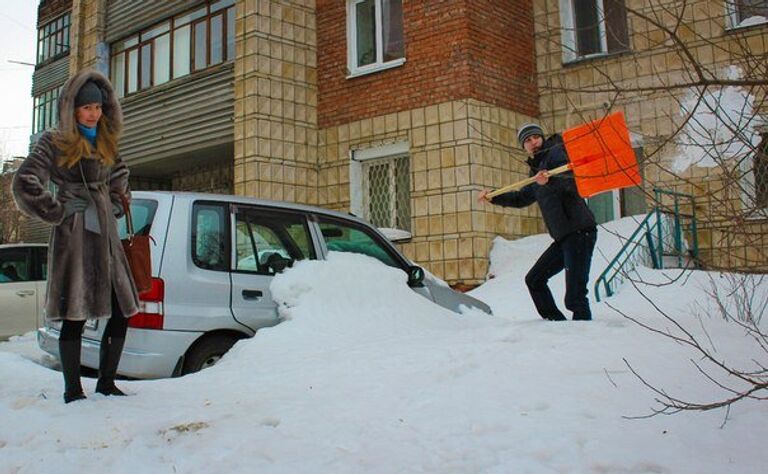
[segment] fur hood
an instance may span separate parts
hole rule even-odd
[[[81,87],[89,80],[94,82],[101,90],[103,98],[102,113],[109,118],[118,137],[122,132],[123,122],[122,110],[119,101],[110,81],[101,73],[95,70],[82,70],[70,78],[64,85],[58,101],[58,110],[59,116],[58,129],[62,131],[72,130],[76,130],[75,119],[75,98]]]

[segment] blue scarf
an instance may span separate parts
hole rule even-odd
[[[94,146],[96,146],[97,130],[99,129],[96,127],[90,128],[78,123],[77,125],[82,135]]]

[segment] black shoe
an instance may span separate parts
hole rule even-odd
[[[96,388],[96,392],[106,396],[126,396],[126,394],[117,387],[115,386],[114,381],[106,380],[99,379]]]
[[[63,396],[65,404],[68,404],[75,401],[82,400],[87,398],[85,394],[81,391],[80,392],[74,393],[65,392]]]
[[[591,321],[592,319],[592,317],[588,315],[584,316],[585,315],[574,315],[572,319],[574,321]]]
[[[548,320],[551,321],[563,321],[567,320],[566,317],[561,314],[557,314],[559,315],[551,315],[544,318]]]

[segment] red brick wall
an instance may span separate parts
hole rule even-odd
[[[407,0],[403,1],[406,61],[403,66],[347,80],[346,0],[317,0],[318,82],[319,89],[318,108],[319,126],[323,128],[364,118],[462,98],[475,98],[531,115],[538,115],[538,98],[536,90],[531,0]]]
[[[532,0],[469,0],[470,8],[470,50],[473,91],[472,97],[512,109],[530,116],[537,116],[539,112],[538,106],[539,102],[536,76],[536,72]]]

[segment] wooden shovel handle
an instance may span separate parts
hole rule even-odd
[[[487,198],[492,198],[499,195],[512,191],[518,190],[527,185],[535,182],[535,176],[533,176],[517,182],[498,189],[491,192],[487,194]],[[572,168],[570,164],[566,164],[561,166],[547,171],[549,176],[554,176],[568,171]]]

